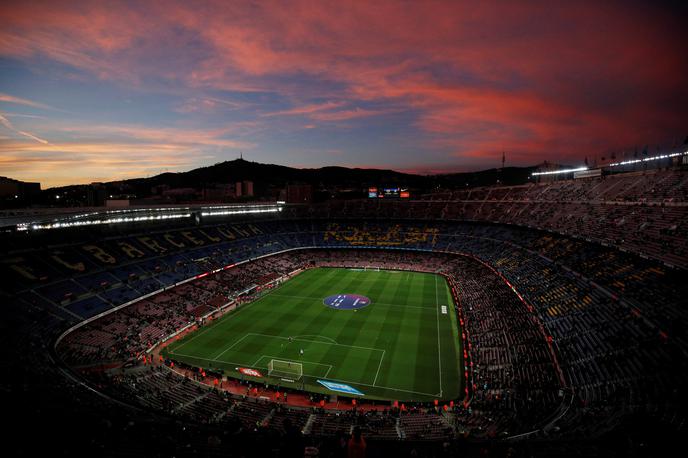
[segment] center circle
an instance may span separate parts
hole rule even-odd
[[[328,296],[322,302],[328,306],[337,309],[349,310],[362,308],[368,306],[371,302],[369,298],[358,294],[340,294]]]

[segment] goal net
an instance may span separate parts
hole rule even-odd
[[[301,363],[290,361],[271,359],[268,365],[268,376],[283,377],[295,380],[297,380],[301,378],[303,374],[303,368]]]
[[[380,271],[380,267],[370,266],[365,266],[364,269],[366,271]]]

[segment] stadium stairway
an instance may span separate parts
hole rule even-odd
[[[395,429],[396,429],[398,437],[403,440],[406,436],[402,428],[401,427],[400,418],[397,418],[396,421]]]
[[[198,402],[207,397],[210,393],[210,391],[206,391],[198,396],[186,402],[180,404],[176,406],[173,410],[173,412],[183,411],[185,408],[190,406],[197,402]]]
[[[316,418],[316,414],[310,414],[304,426],[302,431],[304,435],[309,435],[311,432],[313,424]]]

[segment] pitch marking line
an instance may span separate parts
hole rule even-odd
[[[443,392],[442,387],[442,377],[441,354],[440,334],[439,319],[439,305],[437,285],[437,278],[435,275],[435,295],[436,305],[435,305],[437,320],[437,331],[438,353],[439,373],[440,393],[441,397]]]
[[[214,357],[215,359],[219,358],[225,353],[233,348],[240,342],[250,335],[251,334],[245,334],[244,336],[234,342],[232,345],[225,349],[219,354]]]
[[[376,383],[386,351],[385,349],[342,344],[339,344],[335,341],[325,336],[315,335],[310,335],[310,336],[328,339],[334,342],[326,342],[300,338],[301,336],[294,337],[290,338],[295,341],[308,342],[314,344],[320,344],[338,346],[360,349],[370,351],[375,351],[382,352],[379,362],[377,371],[372,385],[368,386],[376,386]],[[196,357],[194,358],[205,360],[219,362],[224,362],[224,360],[219,359],[221,356],[229,351],[249,336],[257,336],[273,338],[285,340],[289,340],[290,337],[279,336],[257,333],[246,333],[245,335],[238,339],[228,347],[212,358],[204,358]],[[257,367],[258,363],[266,356],[264,354],[250,366],[253,367]],[[175,354],[180,356],[195,357],[190,355],[184,355],[175,351],[171,351],[170,354]],[[326,366],[330,366],[331,371],[332,365],[308,362],[311,363]],[[280,359],[273,356],[272,359]]]
[[[257,367],[258,362],[262,359],[263,359],[264,356],[262,356],[258,358],[250,367]]]
[[[322,366],[333,367],[332,365],[323,363],[314,362],[306,360],[298,360],[290,359],[279,357],[272,355],[263,355],[257,360],[260,361],[266,358],[275,359],[281,361],[288,362],[292,362],[304,365],[307,364],[312,364]]]
[[[353,381],[323,377],[328,379],[327,380],[349,384],[388,390],[434,397],[438,395],[437,394],[414,391],[383,386],[379,386]],[[186,357],[198,360],[217,362],[240,366],[245,366],[248,364],[229,361],[204,358],[192,355],[170,352],[171,355]],[[261,369],[267,369],[267,367],[260,366]],[[305,363],[307,361],[302,361],[301,364]],[[320,363],[312,363],[316,364],[324,365]],[[311,375],[305,374],[308,376],[312,377]],[[332,367],[331,365],[326,365]]]
[[[333,366],[330,366],[330,367],[323,378],[327,379],[330,372]]]
[[[233,365],[240,366],[247,366],[247,363],[243,362],[236,362],[224,360],[216,359],[212,359],[201,357],[194,355],[179,353],[172,351],[169,354],[172,356],[178,356],[190,358],[198,360],[216,362]]]
[[[212,358],[203,358],[190,355],[185,355],[177,352],[176,350],[170,351],[170,355],[175,354],[179,356],[185,356],[203,360],[219,362],[225,362],[224,360],[218,359],[223,355],[229,351],[249,336],[257,336],[273,338],[285,340],[289,340],[291,338],[289,337],[278,336],[258,333],[246,333],[245,335],[238,339],[226,348]],[[297,337],[293,337],[292,340],[297,341],[308,342],[314,344],[318,344],[338,346],[360,349],[370,351],[382,352],[374,382],[372,386],[375,386],[376,382],[386,350],[377,348],[342,344],[338,344],[332,339],[334,343],[305,339]],[[260,357],[251,367],[256,367],[259,361],[264,358]],[[324,336],[312,335],[315,337],[328,338]],[[324,366],[332,366],[325,364],[320,364]],[[275,359],[280,359],[278,358],[272,357]]]
[[[324,339],[326,339],[332,343],[338,345],[336,341],[333,339],[325,336],[317,335],[296,335],[298,336],[293,336],[294,338],[309,337],[316,337]]]
[[[385,352],[385,349],[382,349],[370,347],[359,346],[343,344],[326,342],[307,339],[297,338],[299,337],[292,337],[293,341],[302,341],[311,343],[329,345],[346,347],[350,348],[354,348],[366,350],[373,351]],[[246,335],[252,335],[264,337],[268,337],[280,339],[288,341],[289,337],[279,336],[257,333],[249,333]]]
[[[373,382],[373,386],[375,386],[381,367],[382,362],[384,358],[386,351],[383,350],[383,353],[380,359],[377,371]]]
[[[211,326],[207,326],[207,328],[200,332],[196,335],[192,336],[189,340],[182,342],[179,346],[178,344],[177,349],[180,349],[186,345],[207,332],[213,328],[212,324]]]
[[[212,329],[217,325],[223,322],[226,317],[230,316],[234,316],[249,308],[251,306],[270,296],[272,294],[268,293],[245,305],[241,307],[237,307],[233,310],[223,315],[221,318],[206,326],[206,329],[192,336],[187,340],[182,342],[181,344],[176,347],[176,349],[180,349],[186,345],[207,332]],[[284,285],[282,284],[272,291],[276,291]]]
[[[428,396],[436,396],[436,394],[420,392],[395,388],[379,386],[375,386],[370,384],[339,379],[329,378],[328,380],[345,383],[349,384],[369,387],[373,387],[377,388],[408,393],[417,394]]]
[[[329,367],[328,372],[334,365],[313,362],[305,360],[295,360],[291,359],[281,358],[271,355],[262,355],[257,361],[255,365],[256,367],[257,363],[266,358],[274,359],[285,362],[292,362],[297,363],[302,365],[311,364]],[[304,375],[309,375],[308,373]]]

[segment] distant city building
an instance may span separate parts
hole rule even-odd
[[[189,201],[197,199],[197,191],[193,188],[171,188],[163,191],[162,196],[172,200],[178,201]]]
[[[312,202],[313,194],[313,189],[312,185],[308,184],[288,184],[286,188],[286,203],[308,203]]]
[[[229,198],[234,197],[235,193],[234,194],[235,188],[230,184],[212,184],[204,187],[202,191],[202,199],[206,201],[223,201]]]
[[[92,207],[104,206],[107,198],[107,190],[104,184],[98,182],[94,182],[89,185],[86,192],[86,202],[87,206]]]
[[[243,181],[237,181],[235,185],[235,197],[250,197],[254,196],[253,183],[254,182],[245,180]]]
[[[107,199],[105,202],[105,207],[112,208],[120,208],[129,207],[130,205],[130,200],[128,199]]]
[[[40,194],[41,188],[40,183],[30,182],[25,182],[5,177],[0,177],[0,198],[6,198],[24,200]]]
[[[170,186],[166,184],[160,184],[162,185],[153,186],[151,189],[151,193],[154,195],[163,195],[165,191],[169,190]]]

